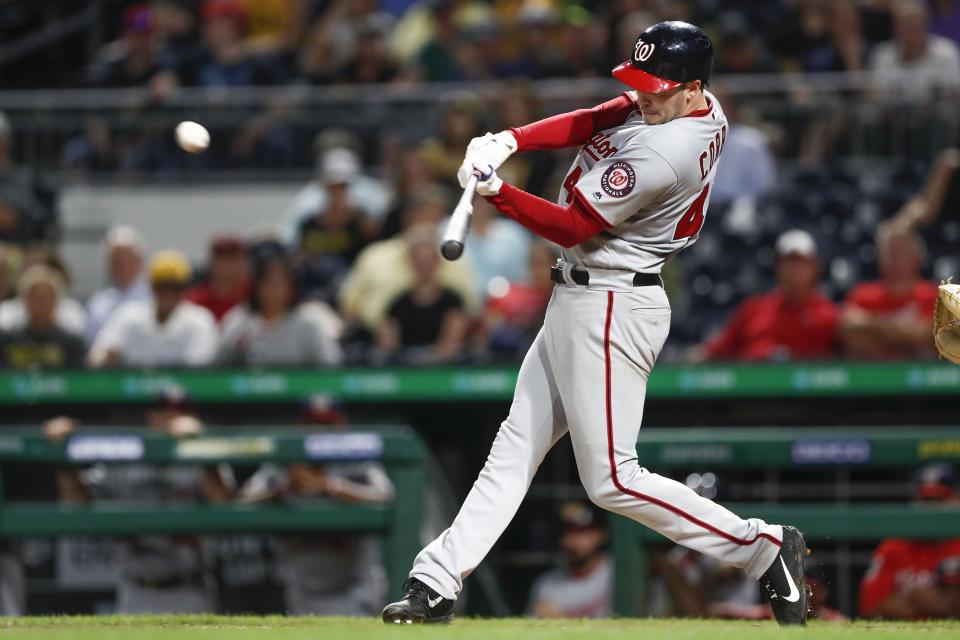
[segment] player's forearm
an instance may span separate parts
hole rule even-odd
[[[661,567],[660,575],[663,579],[668,592],[676,610],[675,613],[680,617],[696,617],[703,618],[708,614],[708,600],[700,587],[689,582],[677,567],[666,561]]]
[[[396,321],[391,318],[384,322],[377,334],[377,347],[386,352],[391,353],[397,351],[400,347],[400,331]]]
[[[911,600],[910,594],[905,593],[898,593],[889,596],[882,601],[877,605],[863,612],[863,616],[867,618],[879,618],[889,620],[906,620],[918,618],[921,613]]]
[[[909,348],[914,348],[920,350],[933,347],[933,325],[925,320],[917,320],[906,322],[887,329],[885,337],[894,344]]]
[[[213,467],[206,467],[203,476],[201,483],[201,491],[204,497],[208,502],[217,503],[224,503],[231,499],[233,492],[227,484],[218,469]]]
[[[730,360],[735,359],[740,350],[740,342],[737,335],[732,332],[728,325],[722,334],[708,341],[702,348],[702,352],[703,360]]]
[[[843,352],[847,357],[858,358],[872,358],[882,356],[887,346],[877,338],[876,333],[870,329],[859,326],[849,326],[840,328],[839,337]]]
[[[99,347],[95,344],[88,353],[87,358],[88,365],[92,368],[106,368],[118,363],[119,359],[119,353],[116,349]]]
[[[912,348],[919,349],[932,344],[932,323],[922,319],[912,320],[892,320],[883,318],[871,317],[861,329],[862,333],[882,346]]]
[[[530,617],[545,619],[556,618],[560,618],[564,617],[563,611],[552,602],[548,600],[538,600],[530,609]]]
[[[487,198],[498,210],[538,235],[567,248],[575,246],[610,227],[609,223],[583,203],[578,192],[569,208],[557,205],[504,183],[498,194]]]
[[[918,588],[910,592],[910,600],[919,613],[917,617],[928,618],[948,618],[956,615],[955,600],[950,588],[944,588],[936,586]]]
[[[333,498],[347,502],[358,503],[382,503],[392,499],[392,493],[386,494],[378,487],[369,486],[340,477],[333,477],[328,479],[326,494]]]
[[[635,108],[635,103],[625,94],[589,109],[583,109],[556,115],[527,125],[510,129],[518,144],[518,151],[537,150],[549,150],[584,145],[597,131],[624,123]]]
[[[81,503],[90,501],[90,495],[80,479],[78,470],[74,468],[57,470],[55,479],[60,500],[64,502],[73,503]]]
[[[909,222],[915,224],[926,224],[932,222],[939,215],[945,196],[953,175],[960,164],[960,153],[955,149],[947,149],[939,154],[924,186],[919,195],[920,204],[917,208],[916,213],[917,217]]]
[[[464,347],[469,329],[469,320],[466,314],[460,310],[452,310],[447,312],[442,325],[441,333],[432,350],[436,360],[441,362],[453,359],[461,353]]]

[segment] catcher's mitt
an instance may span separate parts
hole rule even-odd
[[[955,363],[960,365],[960,284],[951,284],[949,280],[940,284],[934,312],[934,338],[936,346],[941,356]]]

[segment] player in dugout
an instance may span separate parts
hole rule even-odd
[[[743,518],[692,491],[689,487],[638,466],[636,448],[648,377],[667,337],[671,312],[659,272],[669,257],[698,240],[728,128],[720,103],[704,88],[711,75],[713,47],[706,33],[691,24],[672,20],[651,26],[639,36],[628,60],[614,69],[612,74],[633,89],[594,108],[575,111],[475,139],[469,145],[457,178],[464,187],[472,175],[478,176],[477,191],[499,210],[541,236],[564,247],[562,259],[551,271],[555,286],[543,326],[521,365],[511,411],[499,430],[486,463],[452,525],[418,554],[400,600],[386,606],[381,616],[386,623],[449,622],[464,580],[480,563],[511,521],[546,453],[569,431],[581,481],[593,503],[655,530],[678,543],[740,568],[759,581],[779,623],[805,625],[808,595],[802,569],[807,544],[796,527]],[[508,184],[495,171],[515,151],[580,147],[555,205]]]
[[[600,618],[610,616],[612,612],[613,592],[613,564],[605,548],[608,538],[604,515],[590,505],[577,501],[567,501],[560,506],[559,513],[562,529],[558,545],[563,557],[563,565],[539,576],[532,586],[528,608],[529,615],[540,618]]]
[[[116,609],[120,614],[210,613],[216,610],[216,594],[205,559],[200,537],[195,535],[140,535],[123,540],[116,592]],[[72,504],[135,501],[158,504],[223,503],[229,499],[233,473],[225,464],[214,467],[191,464],[165,465],[134,463],[113,465],[98,463],[86,468],[64,468],[57,471],[56,482],[61,501]],[[174,438],[185,438],[202,433],[205,427],[194,412],[194,405],[189,396],[177,386],[164,389],[144,416],[145,424]],[[82,429],[80,422],[70,417],[60,416],[44,422],[44,435],[53,442],[59,442]]]
[[[284,601],[287,614],[296,616],[309,615],[332,615],[365,617],[374,614],[386,590],[386,580],[379,536],[373,535],[358,535],[354,533],[311,535],[283,535],[278,538],[279,557],[284,585]],[[394,497],[394,487],[382,465],[374,461],[333,461],[322,464],[295,463],[285,466],[269,463],[260,466],[238,491],[237,497],[243,502],[254,503],[276,500],[294,503],[321,497],[341,502],[360,504],[384,504]],[[350,427],[339,402],[327,396],[311,397],[297,421],[305,429],[318,434],[345,433]]]
[[[915,620],[937,618],[955,618],[960,612],[960,538],[941,540],[886,539],[882,541],[873,554],[870,566],[861,583],[859,601],[859,609],[861,617],[906,620]],[[926,465],[918,471],[915,482],[914,500],[918,502],[960,505],[957,476],[954,468],[944,462]]]

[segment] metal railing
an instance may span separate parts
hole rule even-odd
[[[181,88],[160,100],[144,89],[61,89],[8,91],[0,94],[0,110],[6,111],[13,125],[15,157],[19,163],[52,172],[71,167],[71,154],[84,145],[108,145],[116,166],[88,168],[94,173],[153,176],[157,175],[214,174],[241,169],[275,177],[279,171],[305,170],[313,164],[310,143],[314,134],[327,127],[345,127],[369,142],[388,132],[411,144],[437,133],[444,105],[469,97],[478,101],[485,128],[503,126],[493,119],[498,101],[511,81],[460,83],[205,88]],[[829,74],[765,74],[718,77],[713,85],[734,121],[763,125],[781,157],[811,161],[899,156],[926,158],[955,139],[960,115],[956,77],[931,78],[918,87],[903,75]],[[621,92],[625,86],[609,78],[530,81],[527,85],[545,115],[595,104]],[[159,157],[176,153],[170,134],[175,123],[185,119],[200,121],[210,127],[215,146],[202,158],[175,157],[166,164],[136,160],[152,147]],[[281,150],[238,160],[228,156],[229,143],[254,116],[266,118]]]
[[[106,0],[88,0],[86,6],[70,14],[52,19],[41,26],[12,40],[4,42],[0,50],[0,68],[54,45],[79,32],[84,32],[86,36],[88,54],[92,55],[102,43],[104,31],[103,18],[106,8]]]

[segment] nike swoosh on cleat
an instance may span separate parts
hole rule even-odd
[[[798,602],[800,595],[794,580],[791,576],[782,556],[780,556],[781,563],[790,588],[789,594],[782,598],[788,602]]]
[[[429,607],[432,609],[433,608],[443,600],[442,596],[438,596],[436,599],[432,599],[428,598],[427,602]]]

